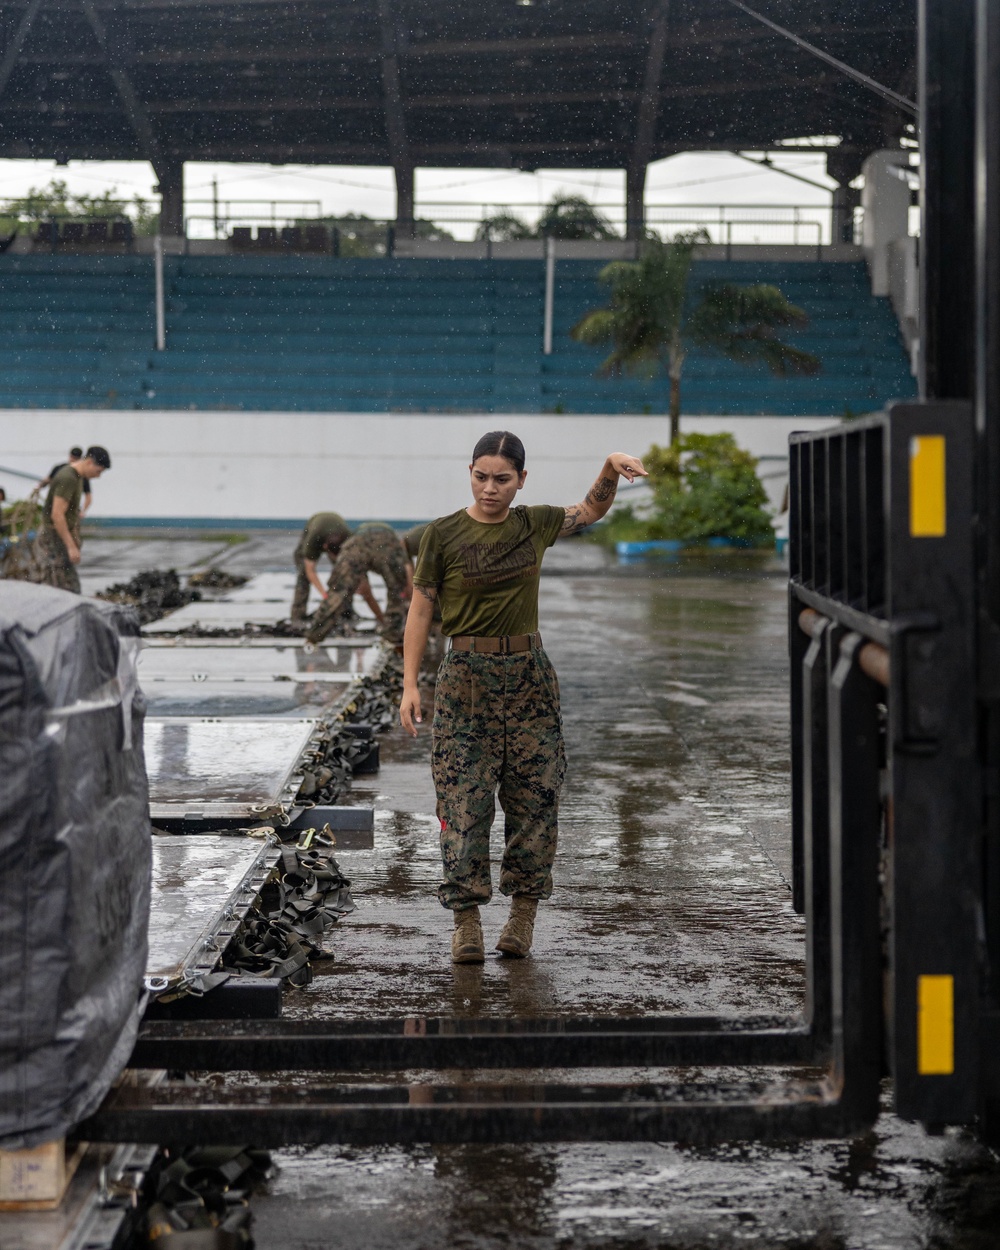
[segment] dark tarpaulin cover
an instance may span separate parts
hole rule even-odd
[[[0,580],[0,1149],[22,1149],[59,1137],[95,1109],[128,1060],[139,1024],[147,950],[151,854],[147,783],[142,746],[144,700],[135,682],[140,629],[134,612],[44,586]]]

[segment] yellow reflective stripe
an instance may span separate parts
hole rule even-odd
[[[941,436],[915,436],[910,439],[910,533],[912,537],[943,537],[946,533],[945,437]]]
[[[920,975],[918,981],[917,1069],[920,1075],[948,1075],[954,1073],[954,988],[953,977],[949,975]]]

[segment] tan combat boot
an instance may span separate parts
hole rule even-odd
[[[452,959],[455,964],[470,963],[483,963],[485,959],[485,951],[479,911],[477,905],[454,913],[455,928],[452,937]]]
[[[538,899],[515,895],[512,900],[509,918],[500,935],[496,949],[506,956],[523,958],[530,952],[533,936],[533,926],[538,903]]]

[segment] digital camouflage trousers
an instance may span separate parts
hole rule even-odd
[[[304,564],[304,544],[301,539],[295,550],[293,557],[296,569],[296,581],[290,613],[290,620],[301,623],[306,617],[311,584],[306,574]],[[329,594],[334,588],[334,577],[331,565],[331,571],[328,578],[327,588]],[[344,618],[350,618],[350,604],[345,604],[342,613]],[[335,620],[332,624],[339,623]]]
[[[301,539],[295,549],[293,557],[296,569],[296,581],[290,613],[290,620],[299,621],[305,619],[311,585],[305,571],[304,563],[303,543]]]
[[[401,542],[395,533],[379,529],[370,531],[362,530],[344,542],[334,564],[329,583],[328,598],[322,602],[313,617],[306,637],[310,642],[318,643],[329,633],[345,604],[349,604],[359,584],[369,571],[379,574],[386,583],[387,597],[384,620],[380,628],[381,635],[394,644],[401,642],[405,620],[406,556]]]
[[[438,893],[443,906],[457,911],[489,901],[492,893],[489,843],[497,796],[504,814],[504,843],[499,886],[502,894],[547,899],[552,892],[552,867],[557,845],[559,795],[566,770],[557,676],[546,654],[541,649],[506,655],[483,655],[448,652],[438,671],[434,703],[432,770],[436,790],[444,879]]]
[[[40,530],[36,539],[36,558],[41,583],[78,594],[81,594],[81,586],[76,567],[70,561],[63,541],[54,529],[46,525]]]

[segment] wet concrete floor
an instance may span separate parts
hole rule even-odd
[[[732,555],[711,568],[688,561],[622,565],[586,542],[570,542],[549,553],[542,589],[541,628],[561,681],[570,766],[563,804],[554,898],[540,908],[535,949],[530,959],[454,968],[447,953],[451,917],[437,904],[438,857],[427,726],[416,744],[395,733],[383,741],[381,775],[356,783],[353,801],[371,801],[378,810],[374,851],[342,851],[340,864],[353,880],[358,910],[330,938],[337,955],[306,990],[286,994],[286,1015],[304,1017],[792,1012],[803,995],[803,932],[789,894],[787,696],[784,586],[781,571],[767,561]],[[785,1247],[854,1250],[1000,1246],[1000,1164],[964,1131],[933,1137],[885,1112],[872,1132],[852,1142],[819,1142],[770,1147],[748,1142],[699,1150],[667,1143],[293,1149],[278,1152],[279,1173],[254,1205],[259,1250],[406,1247]],[[288,568],[293,536],[268,535],[212,555],[236,572]],[[661,1073],[619,1070],[550,1072],[551,1080],[651,1080]],[[193,544],[162,540],[158,563],[183,565]],[[488,939],[503,923],[505,903],[497,897],[484,913]],[[518,1082],[538,1077],[531,1073],[475,1073],[478,1078]],[[104,554],[105,542],[93,542],[84,556]],[[691,1080],[720,1073],[687,1071]],[[412,1071],[395,1079],[431,1079]]]

